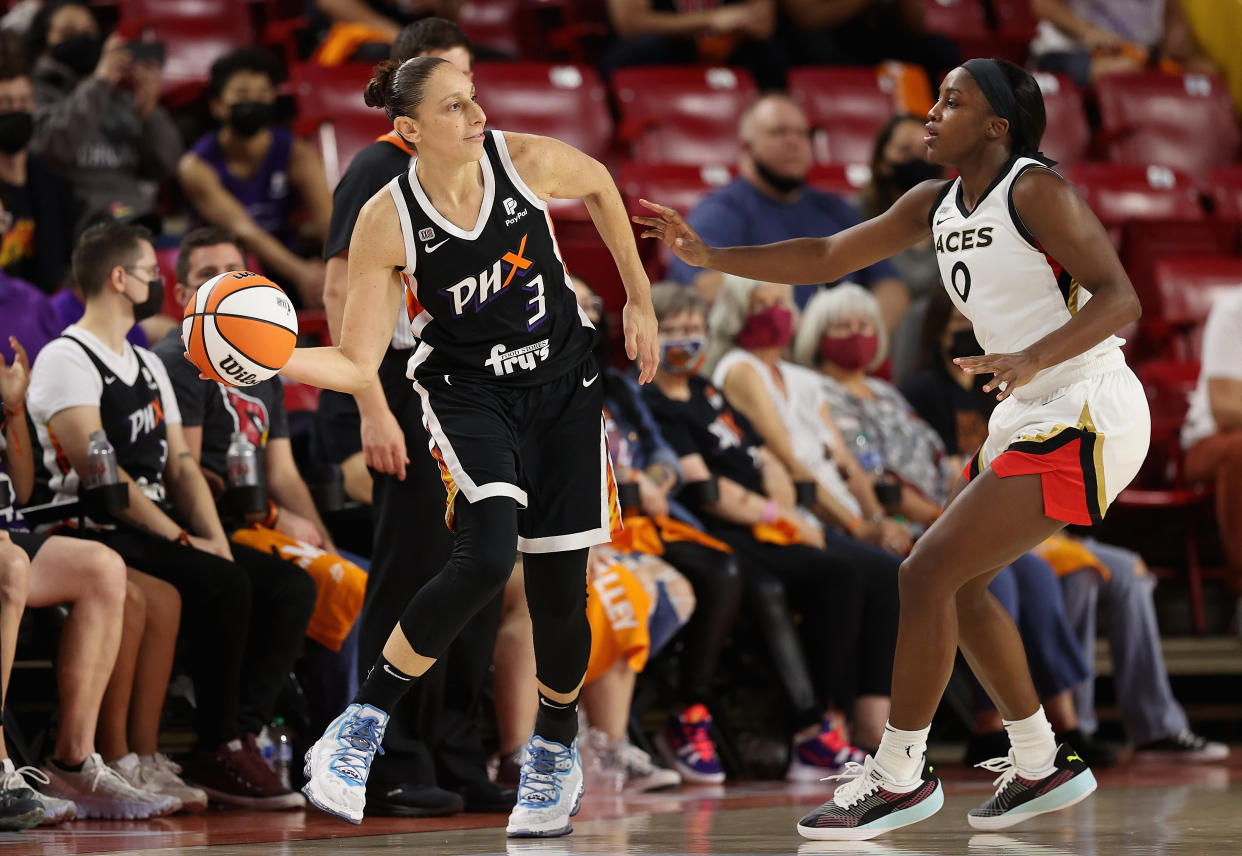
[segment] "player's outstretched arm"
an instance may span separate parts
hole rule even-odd
[[[1139,300],[1102,224],[1070,184],[1050,170],[1032,169],[1021,175],[1012,188],[1013,201],[1020,220],[1043,250],[1062,265],[1093,298],[1064,325],[1017,354],[993,354],[955,360],[967,372],[995,375],[984,388],[988,393],[1006,384],[996,398],[1003,400],[1013,389],[1030,381],[1038,372],[1087,351],[1142,315]]]
[[[933,202],[945,183],[941,179],[922,183],[906,193],[885,213],[831,236],[795,239],[766,245],[723,248],[706,245],[679,212],[669,207],[645,200],[639,201],[657,216],[632,218],[634,222],[648,227],[641,237],[659,239],[686,263],[760,281],[794,284],[813,284],[834,281],[902,251],[927,236],[930,230],[928,216]]]
[[[377,372],[390,339],[400,307],[401,289],[394,270],[405,266],[405,247],[396,209],[388,190],[384,188],[375,194],[362,209],[352,234],[350,246],[348,288],[339,343],[335,347],[297,348],[281,372],[286,377],[307,384],[353,394],[377,382]]]
[[[650,283],[640,260],[621,196],[606,167],[594,159],[571,146],[553,138],[530,135],[506,133],[506,139],[516,168],[526,184],[542,198],[583,199],[599,233],[613,257],[627,294],[627,302],[623,315],[624,330],[627,356],[639,365],[639,383],[647,383],[654,377],[659,357],[657,325],[650,297]]]

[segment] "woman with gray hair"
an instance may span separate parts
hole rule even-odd
[[[819,388],[827,398],[835,423],[845,440],[873,475],[896,477],[901,495],[891,506],[908,519],[923,526],[929,525],[939,514],[960,469],[933,428],[925,422],[892,384],[868,374],[884,362],[888,353],[888,339],[874,295],[857,285],[844,284],[818,294],[808,305],[794,341],[793,354],[797,363],[819,372]]]
[[[908,530],[886,517],[868,477],[850,451],[835,423],[831,407],[816,376],[783,358],[793,335],[793,303],[789,286],[724,275],[720,294],[709,316],[710,344],[708,361],[714,349],[722,354],[712,372],[712,379],[736,409],[748,418],[767,445],[797,482],[809,486],[804,503],[823,522],[855,538],[897,554],[905,554],[912,543]]]

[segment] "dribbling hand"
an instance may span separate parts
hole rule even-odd
[[[1005,400],[1015,388],[1022,386],[1029,382],[1041,369],[1036,359],[1025,350],[1014,354],[987,354],[982,356],[955,358],[953,362],[969,374],[991,373],[995,376],[983,387],[983,391],[989,393],[999,388],[1001,390],[996,397],[999,402]]]
[[[648,228],[639,237],[659,239],[679,258],[688,264],[698,267],[706,266],[709,248],[676,210],[641,198],[639,203],[660,216],[648,217],[632,216],[632,221]]]

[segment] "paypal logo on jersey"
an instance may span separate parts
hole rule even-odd
[[[446,289],[440,291],[452,300],[452,310],[455,317],[461,317],[467,309],[478,311],[511,284],[515,276],[525,278],[533,265],[532,261],[524,257],[527,239],[524,235],[516,252],[507,252],[493,263],[490,269],[485,269],[476,276],[467,277]]]
[[[528,214],[528,208],[524,208],[519,212],[517,212],[517,207],[519,203],[512,197],[507,197],[503,203],[504,210],[506,215],[505,226],[512,226]]]

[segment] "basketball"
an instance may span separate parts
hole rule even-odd
[[[298,328],[293,304],[281,289],[264,276],[248,271],[231,271],[219,275],[202,284],[186,306],[182,328],[182,341],[191,360],[207,377],[231,386],[252,386],[274,376],[286,363],[295,347]]]

